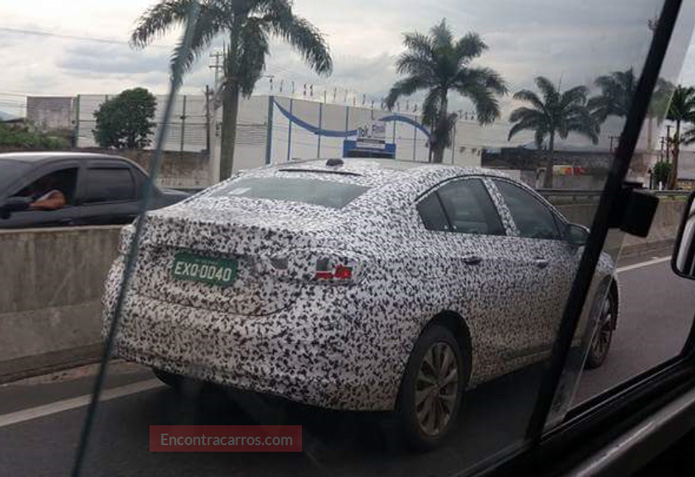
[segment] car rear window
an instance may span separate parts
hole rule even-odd
[[[336,209],[341,209],[368,190],[368,187],[342,182],[325,181],[312,179],[302,179],[270,177],[266,178],[241,178],[234,180],[211,195],[213,197],[236,197],[257,198],[304,203]]]

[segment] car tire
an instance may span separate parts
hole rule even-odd
[[[183,379],[180,375],[166,371],[156,368],[152,368],[153,372],[158,379],[163,383],[175,389],[181,388],[180,387]]]
[[[611,287],[601,312],[599,328],[596,330],[590,346],[586,361],[586,368],[593,369],[600,367],[605,361],[609,352],[615,325],[618,309],[618,299],[615,293]]]
[[[414,451],[427,451],[438,447],[455,428],[463,394],[467,386],[470,372],[470,363],[453,334],[447,327],[435,323],[424,330],[415,345],[408,362],[400,387],[397,412],[400,426],[405,443]]]

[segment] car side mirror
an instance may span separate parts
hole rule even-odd
[[[672,269],[678,275],[684,278],[695,280],[695,192],[689,196],[689,197],[683,212],[682,220],[676,240],[672,257]]]
[[[0,206],[0,218],[7,219],[15,212],[23,211],[28,210],[32,202],[30,198],[24,197],[11,197],[7,199]]]
[[[586,227],[576,224],[569,224],[566,231],[566,238],[569,243],[578,246],[585,245],[588,239],[589,235],[589,231]]]

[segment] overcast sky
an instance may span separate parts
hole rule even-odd
[[[286,92],[290,82],[314,84],[317,96],[325,87],[331,101],[333,89],[338,88],[338,100],[347,88],[351,95],[379,100],[398,77],[392,65],[402,49],[402,32],[425,31],[445,17],[458,36],[470,31],[478,31],[490,48],[475,64],[495,68],[506,79],[512,92],[531,85],[534,75],[545,75],[564,88],[580,84],[591,85],[597,75],[631,67],[640,68],[646,54],[651,33],[646,24],[660,12],[662,0],[444,0],[437,2],[421,0],[373,0],[362,2],[343,0],[295,0],[295,11],[310,20],[324,32],[331,47],[335,65],[333,77],[320,78],[311,72],[289,48],[279,43],[273,45],[273,54],[268,60],[268,74],[275,75],[275,92],[284,78]],[[176,40],[178,32],[161,39],[143,51],[133,51],[125,44],[136,19],[153,2],[146,0],[73,0],[69,2],[25,0],[0,0],[0,110],[9,110],[15,94],[48,94],[113,93],[129,87],[144,86],[157,93],[166,93],[170,47]],[[204,57],[187,77],[184,92],[198,93],[214,80],[208,57]],[[684,70],[683,81],[695,83],[695,51],[691,51]],[[124,43],[112,43],[30,34],[31,30],[61,35],[119,41]],[[690,31],[679,35],[676,43],[683,46],[690,44]],[[257,86],[258,93],[268,92],[270,82],[266,77]],[[670,69],[672,75],[684,50],[675,52]],[[470,104],[452,97],[453,107],[470,109]],[[505,110],[512,106],[508,97],[504,102]],[[6,29],[27,30],[23,34]]]

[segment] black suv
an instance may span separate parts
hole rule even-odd
[[[0,153],[0,228],[13,228],[122,224],[130,223],[138,214],[142,187],[148,177],[141,167],[128,159],[102,154],[64,152]],[[36,183],[47,182],[65,196],[66,205],[57,210],[33,210],[29,208]],[[156,188],[150,204],[152,209],[168,206],[185,199],[189,195],[179,191]]]

